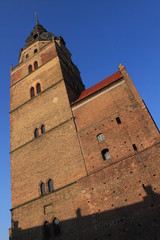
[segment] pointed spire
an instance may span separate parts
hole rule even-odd
[[[36,26],[39,25],[38,16],[37,17],[37,12],[35,10],[36,22]]]

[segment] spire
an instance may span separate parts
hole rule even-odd
[[[38,16],[37,17],[37,12],[35,10],[36,22],[36,26],[39,25]]]

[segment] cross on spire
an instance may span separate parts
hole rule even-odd
[[[36,22],[36,26],[39,25],[38,16],[37,17],[37,12],[35,10]]]

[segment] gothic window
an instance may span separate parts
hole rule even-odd
[[[36,91],[38,95],[41,91],[41,87],[40,83],[37,83],[36,87]]]
[[[53,185],[53,180],[51,178],[48,182],[48,188],[49,192],[52,192],[54,190]]]
[[[42,195],[46,194],[45,193],[45,184],[42,182],[40,186],[41,194]]]
[[[48,224],[47,220],[44,224],[44,236],[45,240],[50,239],[51,238],[51,234],[49,222]]]
[[[137,152],[137,148],[136,144],[133,144],[132,146],[135,152],[136,150]]]
[[[35,70],[38,69],[38,62],[36,60],[34,63],[34,68]]]
[[[103,158],[103,160],[107,160],[111,158],[111,156],[109,150],[110,149],[103,149],[101,153]]]
[[[37,53],[37,49],[35,49],[34,52],[34,54]]]
[[[45,126],[43,124],[41,127],[41,134],[44,134],[45,132]]]
[[[34,132],[34,136],[35,138],[39,137],[39,132],[37,128],[36,128]]]
[[[29,73],[29,75],[32,71],[32,65],[29,65],[28,69]]]
[[[61,234],[60,223],[58,218],[54,218],[53,222],[53,226],[54,236],[56,236],[60,234]]]
[[[121,119],[118,117],[116,118],[117,124],[121,124]]]
[[[30,92],[30,97],[33,98],[35,96],[34,87],[31,87]]]
[[[98,134],[97,137],[98,142],[102,142],[104,140],[104,136],[101,132],[101,134]]]

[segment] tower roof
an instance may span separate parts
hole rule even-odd
[[[35,13],[36,19],[36,24],[32,31],[28,37],[25,42],[26,42],[25,48],[26,47],[27,47],[34,42],[38,40],[50,40],[56,36],[52,33],[48,32],[47,31],[41,24],[39,24],[38,16],[37,18],[37,13]]]

